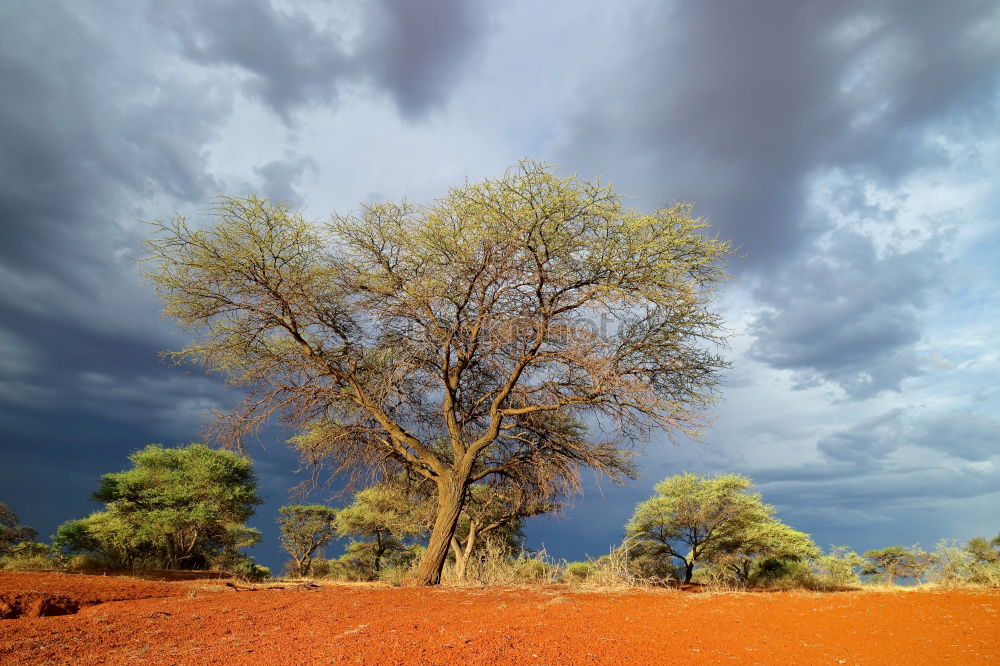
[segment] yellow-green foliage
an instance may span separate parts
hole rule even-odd
[[[281,545],[293,558],[292,575],[305,576],[309,574],[314,555],[336,536],[336,522],[337,511],[322,505],[293,505],[280,507],[278,520]]]
[[[644,558],[665,561],[675,560],[683,569],[686,582],[692,580],[696,564],[709,564],[714,570],[713,577],[749,584],[753,576],[766,573],[761,567],[770,562],[805,559],[818,555],[819,551],[808,535],[793,529],[774,517],[775,508],[764,503],[760,494],[752,491],[752,482],[745,476],[733,474],[702,478],[689,473],[668,478],[656,485],[654,497],[638,505],[625,530]]]
[[[56,564],[50,555],[50,548],[45,544],[32,541],[22,541],[8,549],[6,555],[0,557],[0,568],[9,571],[36,571],[47,570],[55,568]]]
[[[64,557],[85,552],[99,556],[111,567],[140,566],[163,568],[209,568],[219,558],[255,544],[259,539],[259,532],[244,525],[260,501],[250,460],[230,452],[215,450],[199,444],[172,448],[150,445],[131,455],[132,469],[102,476],[95,498],[106,503],[106,509],[81,520],[69,520],[58,528],[53,545]]]
[[[544,470],[546,476],[536,486],[549,500],[579,489],[581,470],[591,468],[619,480],[633,473],[631,444],[655,426],[669,434],[697,432],[715,395],[719,371],[727,365],[715,346],[724,336],[721,317],[710,307],[732,245],[713,237],[687,203],[648,212],[634,210],[608,185],[557,176],[549,166],[524,160],[498,178],[464,184],[428,206],[386,202],[366,205],[355,215],[335,215],[325,224],[308,222],[288,205],[256,197],[220,197],[211,208],[212,225],[200,228],[180,218],[154,223],[143,269],[162,300],[166,314],[200,335],[197,341],[174,356],[199,362],[249,390],[247,402],[219,423],[217,435],[231,443],[279,413],[301,433],[291,442],[307,461],[338,473],[406,470],[432,481],[438,512],[419,575],[424,583],[438,580],[468,486],[479,481],[525,478],[528,470]],[[588,437],[588,415],[619,426]]]
[[[864,558],[846,546],[835,546],[827,554],[816,557],[811,561],[815,577],[823,584],[831,587],[850,586],[860,584],[859,570],[864,564]]]
[[[597,568],[592,562],[571,562],[565,566],[563,576],[567,583],[581,583],[586,581],[597,573]]]
[[[934,552],[936,560],[929,577],[931,583],[945,587],[964,587],[969,586],[1000,587],[1000,549],[1000,535],[993,541],[994,547],[987,550],[989,543],[983,538],[973,539],[964,548],[956,543],[943,540],[939,542]]]

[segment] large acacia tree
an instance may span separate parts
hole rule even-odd
[[[427,549],[417,570],[418,583],[437,583],[469,485],[491,477],[515,486],[540,462],[551,472],[546,484],[553,495],[578,486],[581,468],[591,468],[617,479],[631,471],[631,445],[657,427],[672,433],[697,431],[724,363],[712,346],[719,341],[721,320],[709,307],[731,245],[706,234],[706,224],[685,203],[643,214],[629,207],[609,185],[556,176],[551,168],[525,160],[497,179],[459,186],[433,204],[375,203],[323,223],[308,222],[288,205],[255,197],[218,199],[210,210],[213,223],[199,228],[180,218],[157,222],[146,247],[145,272],[164,302],[165,313],[201,335],[176,357],[198,361],[249,391],[243,406],[220,418],[216,435],[232,444],[276,414],[301,433],[292,441],[306,459],[331,465],[334,473],[405,471],[425,477],[436,489],[437,512]]]

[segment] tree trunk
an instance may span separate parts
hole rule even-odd
[[[456,576],[458,580],[464,580],[465,576],[467,560],[464,556],[464,551],[457,539],[453,537],[451,541],[451,549],[455,557],[456,569]]]
[[[474,547],[477,534],[475,521],[470,521],[469,534],[463,547],[456,538],[452,537],[452,551],[454,552],[456,561],[456,576],[458,580],[465,580],[467,571],[467,565]]]
[[[382,534],[381,530],[376,530],[376,544],[374,554],[373,571],[377,579],[381,569],[381,560],[386,550],[383,545]]]
[[[414,585],[435,585],[440,583],[441,575],[451,541],[457,526],[463,503],[466,482],[453,478],[444,481],[438,485],[438,509],[428,545],[418,565],[414,580]]]
[[[690,583],[692,579],[693,573],[694,563],[692,560],[691,562],[685,561],[685,576],[684,583]]]

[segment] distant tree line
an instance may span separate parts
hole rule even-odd
[[[487,583],[540,580],[617,585],[691,583],[745,587],[799,587],[829,589],[855,586],[867,581],[892,585],[905,578],[919,584],[1000,586],[1000,538],[975,537],[963,545],[942,542],[932,551],[898,545],[856,553],[841,545],[823,553],[808,535],[783,523],[746,476],[735,474],[704,477],[683,473],[658,482],[650,499],[639,503],[624,530],[624,540],[607,555],[582,562],[558,563],[525,548],[522,530],[526,519],[559,511],[562,505],[545,492],[530,492],[531,485],[481,484],[470,486],[446,558],[445,579]],[[95,496],[106,508],[59,526],[50,546],[37,542],[37,531],[23,524],[7,505],[0,502],[0,564],[7,569],[216,569],[255,579],[270,574],[245,552],[260,540],[260,532],[245,525],[260,500],[251,461],[234,453],[195,444],[173,448],[151,445],[131,455],[131,469],[101,476]],[[279,508],[278,524],[282,546],[291,558],[285,569],[286,575],[352,581],[386,580],[397,583],[411,580],[433,526],[436,510],[433,489],[422,479],[397,474],[359,490],[345,506],[290,505]],[[337,541],[344,543],[341,556],[326,559],[324,550]]]

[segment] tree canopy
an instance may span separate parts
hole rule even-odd
[[[1000,564],[1000,532],[995,537],[990,540],[984,537],[977,536],[969,540],[966,546],[966,550],[979,562],[983,564]]]
[[[866,575],[880,575],[887,584],[892,585],[897,576],[913,576],[918,577],[915,571],[918,565],[917,559],[913,553],[902,546],[893,546],[866,551],[863,556],[866,560],[861,572]]]
[[[106,503],[106,509],[81,520],[64,523],[57,532],[55,546],[66,552],[94,552],[104,557],[109,564],[121,566],[157,566],[169,568],[205,568],[224,553],[235,556],[237,549],[251,546],[259,540],[259,532],[244,525],[259,503],[256,479],[249,460],[231,452],[214,450],[198,443],[175,448],[151,445],[131,455],[132,469],[102,476],[94,498]]]
[[[737,474],[703,477],[688,473],[666,479],[655,486],[654,496],[638,505],[626,528],[627,535],[635,540],[645,552],[654,556],[676,558],[682,568],[685,582],[690,582],[697,562],[710,562],[727,568],[738,578],[744,581],[749,577],[753,565],[767,558],[790,559],[812,557],[820,553],[808,535],[794,530],[774,517],[775,508],[764,503],[760,494],[753,491],[750,478]]]
[[[465,578],[469,561],[473,554],[487,542],[491,542],[509,551],[521,546],[523,521],[528,518],[561,510],[561,504],[552,499],[536,497],[525,487],[508,487],[501,484],[475,484],[469,488],[460,518],[451,543],[456,566],[456,577],[461,580]]]
[[[212,224],[199,228],[180,218],[157,222],[146,246],[145,272],[163,301],[165,313],[198,334],[198,339],[174,357],[200,362],[249,392],[242,406],[219,419],[216,436],[232,444],[277,414],[301,433],[292,441],[303,457],[336,473],[394,473],[402,468],[434,483],[438,507],[430,538],[416,578],[423,583],[437,583],[469,485],[493,477],[515,487],[540,463],[550,472],[543,487],[555,495],[578,488],[581,468],[591,468],[618,480],[632,473],[632,447],[653,429],[696,434],[725,362],[711,347],[721,341],[721,319],[710,307],[731,244],[706,235],[706,221],[693,216],[690,204],[678,204],[648,213],[633,210],[609,185],[556,176],[550,167],[524,160],[499,178],[456,187],[428,206],[386,202],[364,205],[358,214],[335,215],[326,223],[309,222],[287,204],[254,197],[220,197],[211,208]],[[591,433],[586,423],[607,425]]]
[[[336,524],[337,510],[321,505],[293,505],[280,508],[278,521],[282,546],[292,556],[295,566],[295,573],[299,576],[305,576],[309,574],[312,561],[317,552],[330,542],[337,535]]]
[[[29,526],[21,524],[18,515],[6,504],[0,501],[0,555],[4,555],[21,542],[33,542],[37,537],[37,531]]]
[[[408,486],[396,479],[372,486],[357,493],[352,503],[338,512],[336,520],[337,537],[351,539],[346,548],[347,557],[358,561],[376,577],[382,568],[384,561],[402,553],[419,537],[425,535],[433,519],[434,507],[419,489]]]

